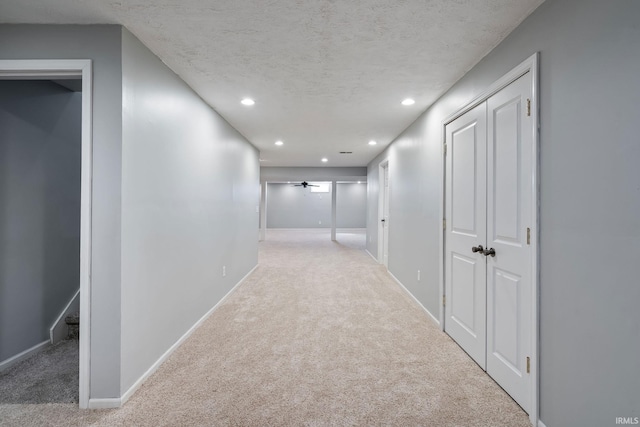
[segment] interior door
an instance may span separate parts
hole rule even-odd
[[[530,367],[533,306],[532,301],[532,256],[530,244],[533,206],[533,124],[530,112],[531,86],[531,72],[526,74],[446,126],[447,154],[446,158],[445,199],[447,226],[445,232],[445,331],[499,384],[529,413],[531,407],[531,382]]]
[[[486,236],[486,105],[484,102],[446,126],[446,142],[447,146],[446,167],[446,201],[445,288],[446,300],[445,309],[445,331],[484,369],[486,365],[486,260],[479,246],[485,244]]]
[[[487,246],[495,251],[495,256],[487,255],[487,371],[525,410],[529,412],[531,388],[528,365],[531,349],[532,315],[531,288],[531,262],[530,230],[532,218],[532,172],[533,125],[527,100],[531,98],[531,73],[527,73],[487,100],[488,119],[487,128]]]

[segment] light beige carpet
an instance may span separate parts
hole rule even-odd
[[[160,368],[120,410],[80,411],[72,405],[0,405],[0,425],[236,426],[529,426],[528,417],[449,337],[442,333],[426,315],[363,249],[363,234],[338,234],[339,243],[331,242],[327,231],[269,231],[266,241],[260,244],[260,264],[256,271]]]

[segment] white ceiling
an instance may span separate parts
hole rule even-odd
[[[124,25],[180,76],[206,101],[261,151],[262,166],[365,166],[458,79],[494,47],[544,0],[147,0],[3,0],[0,4],[0,23],[115,23]],[[239,103],[244,96],[254,98],[257,104],[248,108]],[[416,99],[415,105],[406,107],[399,103],[408,96]],[[367,144],[372,138],[379,143],[374,148]],[[279,139],[285,142],[281,148],[273,144]],[[326,165],[320,162],[321,156],[330,159]],[[353,151],[348,155],[339,155],[338,151]]]

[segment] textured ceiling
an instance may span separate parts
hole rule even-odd
[[[0,23],[115,23],[124,25],[190,85],[206,101],[261,150],[262,166],[322,166],[321,157],[329,158],[328,166],[364,166],[458,79],[475,64],[544,0],[170,0],[1,0],[0,5]],[[238,102],[244,97],[254,98],[257,104],[248,108]],[[415,98],[416,104],[407,108],[399,103],[406,97]],[[379,142],[374,148],[366,144],[372,139]],[[286,144],[276,148],[274,142],[280,139]],[[348,155],[339,155],[338,151],[353,151]]]

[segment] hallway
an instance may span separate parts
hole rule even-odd
[[[304,425],[388,425],[529,426],[527,415],[450,339],[438,329],[422,310],[364,250],[365,236],[360,233],[338,233],[338,242],[331,242],[327,230],[271,230],[261,244],[258,268],[157,371],[120,410],[80,411],[73,405],[0,405],[0,420],[11,425],[209,425],[259,426]]]

